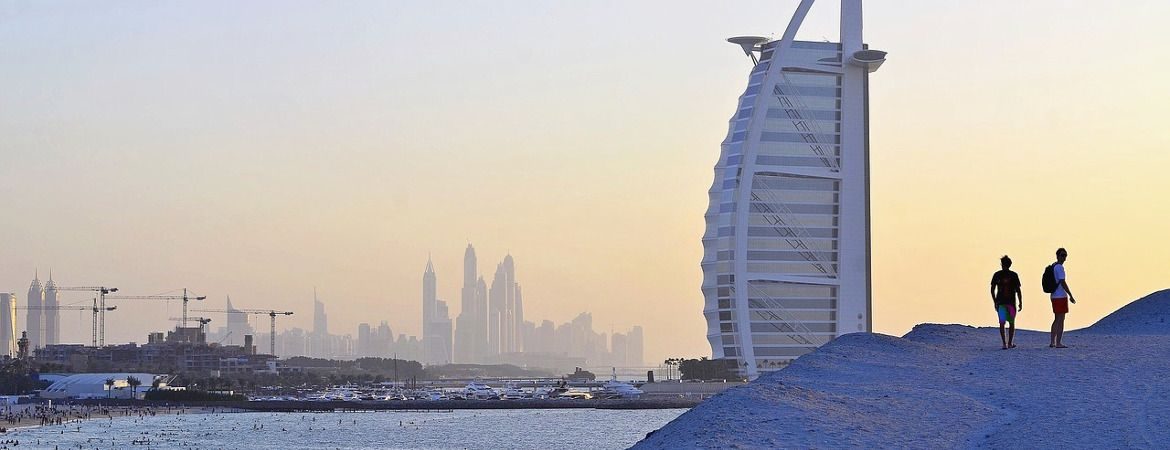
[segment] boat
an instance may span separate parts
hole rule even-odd
[[[532,396],[533,398],[542,399],[551,399],[556,398],[569,390],[566,381],[562,380],[556,386],[542,387],[534,389]]]
[[[442,391],[438,389],[431,389],[433,390],[426,391],[422,397],[424,399],[430,401],[449,400],[449,397]]]
[[[347,387],[335,387],[325,392],[309,396],[307,400],[314,401],[358,401],[362,399],[356,392]]]
[[[610,380],[603,384],[602,389],[595,393],[595,397],[610,399],[635,399],[645,392],[629,383],[618,381],[616,375],[616,368],[615,368]]]
[[[486,384],[482,383],[477,379],[468,384],[463,391],[463,396],[469,400],[478,400],[497,399],[499,396],[495,390]]]
[[[591,393],[577,390],[568,390],[559,394],[553,398],[559,399],[586,400],[594,398],[594,397]]]
[[[522,399],[527,398],[526,394],[513,382],[507,382],[500,396],[500,400],[518,400]]]

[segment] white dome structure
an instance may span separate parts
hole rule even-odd
[[[162,376],[146,373],[86,373],[70,375],[54,382],[40,393],[40,397],[51,399],[78,398],[131,398],[133,390],[128,382],[128,377],[134,377],[143,383],[136,390],[139,397],[145,391],[150,388],[153,381]],[[109,379],[114,379],[113,387],[108,388],[105,381]]]

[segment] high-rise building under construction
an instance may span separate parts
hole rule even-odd
[[[802,0],[781,39],[739,37],[728,40],[742,47],[753,63],[746,90],[740,99],[722,147],[709,197],[702,265],[707,335],[714,357],[733,359],[743,374],[750,377],[786,366],[790,361],[845,333],[871,330],[869,196],[868,75],[884,62],[885,52],[868,49],[862,40],[861,0],[841,0],[840,42],[799,41],[794,38],[814,0]]]

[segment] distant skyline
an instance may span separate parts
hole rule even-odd
[[[396,332],[419,335],[421,264],[433,253],[440,298],[453,305],[461,300],[463,251],[469,241],[486,262],[511,252],[524,260],[524,315],[566,323],[582,311],[593,312],[599,331],[644,326],[646,361],[708,354],[699,261],[713,165],[750,63],[725,37],[750,34],[779,36],[797,1],[705,2],[356,2],[339,5],[313,2],[195,3],[0,1],[0,222],[0,291],[14,291],[22,303],[35,269],[52,270],[59,285],[116,285],[129,295],[163,293],[188,286],[217,308],[228,294],[238,308],[282,308],[297,312],[277,326],[312,329],[313,286],[330,306],[330,325],[352,331],[371,316],[391,320]],[[947,1],[865,3],[865,40],[892,55],[870,90],[874,330],[899,336],[920,322],[995,324],[986,282],[1006,252],[1025,283],[1022,328],[1046,329],[1051,318],[1037,279],[1057,246],[1069,248],[1068,274],[1078,301],[1067,320],[1070,328],[1084,327],[1123,304],[1168,285],[1170,242],[1161,238],[1170,211],[1157,201],[1170,195],[1170,129],[1164,126],[1170,87],[1156,77],[1170,69],[1163,47],[1170,3],[1150,0],[1121,2]],[[146,332],[171,327],[179,304],[123,301],[108,317],[107,342],[146,341]],[[817,4],[798,38],[818,40],[835,36],[834,8]],[[61,312],[61,341],[88,342],[88,312]],[[69,293],[61,304],[88,301],[83,293]]]

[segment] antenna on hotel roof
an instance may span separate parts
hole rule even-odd
[[[760,46],[769,41],[769,38],[758,36],[738,36],[726,39],[728,42],[739,45],[743,50],[747,56],[751,58],[754,65],[759,62],[755,54],[756,51],[760,51]]]

